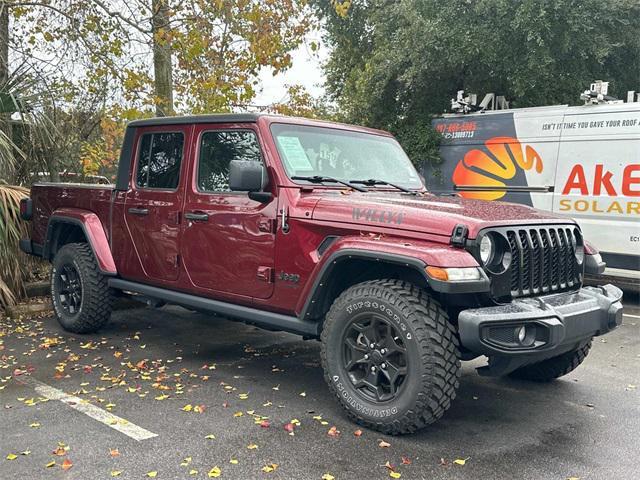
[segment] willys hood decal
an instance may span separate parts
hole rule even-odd
[[[454,197],[437,196],[430,194],[411,196],[393,192],[378,192],[342,194],[324,191],[316,204],[312,216],[314,220],[335,222],[382,227],[449,236],[458,223],[468,226],[470,238],[474,238],[478,230],[490,226],[517,224],[526,225],[545,223],[572,223],[571,220],[525,206],[501,202],[492,202]]]

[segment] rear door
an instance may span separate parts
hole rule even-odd
[[[135,139],[135,156],[130,190],[127,192],[124,211],[125,223],[138,259],[142,267],[143,275],[140,279],[139,269],[131,268],[132,276],[142,281],[150,280],[156,283],[169,283],[177,280],[179,272],[180,215],[184,199],[184,174],[191,126],[166,125],[140,128]]]
[[[229,162],[233,160],[264,162],[263,150],[254,124],[227,125],[223,124],[195,125],[193,137],[197,143],[189,184],[186,190],[182,239],[184,266],[192,284],[204,294],[221,293],[230,296],[243,296],[265,299],[271,296],[274,286],[275,227],[277,201],[274,197],[268,204],[249,199],[247,192],[231,192],[228,186]]]

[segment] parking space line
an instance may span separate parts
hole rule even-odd
[[[157,437],[158,435],[134,424],[118,416],[106,411],[95,405],[81,398],[71,395],[37,380],[31,377],[24,377],[16,380],[20,383],[33,388],[39,395],[50,400],[57,400],[107,426],[124,434],[137,441]]]
[[[622,317],[628,317],[633,318],[640,319],[640,315],[635,315],[626,313],[622,315],[624,316]]]

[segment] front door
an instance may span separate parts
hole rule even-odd
[[[174,281],[178,278],[179,262],[180,216],[184,198],[184,160],[187,156],[188,137],[190,126],[160,126],[139,128],[135,144],[135,159],[130,190],[127,192],[124,211],[125,223],[138,259],[142,268],[129,267],[133,275],[126,276],[143,281],[150,280],[156,283],[165,283]]]
[[[184,266],[192,284],[204,293],[213,292],[259,298],[269,298],[273,292],[276,206],[276,198],[267,203],[251,200],[246,192],[231,192],[228,185],[229,165],[232,160],[265,162],[257,133],[251,126],[239,128],[235,125],[196,125],[193,136],[197,141],[189,185],[186,189],[181,253],[184,260]]]

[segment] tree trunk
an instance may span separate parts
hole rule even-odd
[[[153,13],[152,22],[154,67],[154,88],[156,99],[156,115],[161,116],[173,115],[173,92],[172,69],[171,44],[166,34],[168,29],[169,15],[169,8],[167,0],[152,0],[152,9]]]
[[[0,86],[5,86],[9,76],[9,27],[10,15],[8,2],[5,0],[0,0]],[[13,136],[10,113],[2,113],[0,116],[0,129],[12,143]],[[15,172],[14,165],[9,161],[4,161],[0,162],[0,178],[6,179],[10,182],[14,181]],[[6,152],[5,157],[11,158],[13,152]]]

